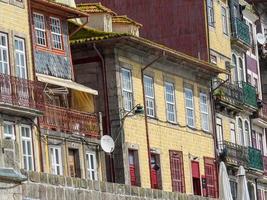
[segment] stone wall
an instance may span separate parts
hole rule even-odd
[[[196,196],[177,193],[161,191],[162,190],[154,190],[137,187],[134,187],[126,185],[103,182],[67,177],[53,175],[49,174],[34,172],[22,172],[28,176],[28,180],[22,184],[17,185],[0,182],[0,200],[12,200],[10,199],[18,200],[150,200],[154,199],[163,200],[200,200],[204,199],[208,200],[208,198],[200,197]]]

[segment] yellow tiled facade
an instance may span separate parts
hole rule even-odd
[[[191,163],[192,157],[198,157],[200,169],[200,174],[204,176],[204,157],[214,158],[214,145],[211,133],[208,133],[201,130],[201,121],[200,114],[199,93],[201,88],[208,92],[207,86],[200,85],[198,82],[186,79],[181,76],[172,75],[151,67],[146,70],[145,73],[153,77],[154,83],[156,119],[148,118],[148,128],[150,144],[150,149],[156,151],[160,156],[161,170],[162,186],[163,190],[172,191],[172,184],[170,166],[170,161],[169,150],[183,151],[183,157],[185,184],[186,193],[192,194],[193,190],[192,186]],[[127,119],[124,125],[125,141],[129,148],[135,145],[138,146],[139,162],[141,182],[141,187],[150,187],[150,180],[145,127],[143,116],[135,116]],[[121,63],[127,63],[131,68],[133,87],[133,92],[134,104],[143,104],[142,86],[141,77],[141,67],[140,63],[134,62],[124,57],[120,57],[119,59]],[[173,83],[175,88],[175,96],[176,108],[177,124],[172,124],[167,122],[166,111],[166,107],[164,81],[168,81]],[[184,82],[193,85],[194,91],[194,98],[195,130],[186,126],[185,102],[184,89]],[[209,129],[212,129],[211,124],[209,124]],[[210,119],[211,121],[211,115],[209,115]]]

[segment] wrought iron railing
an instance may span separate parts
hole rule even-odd
[[[259,170],[263,170],[263,160],[262,155],[260,150],[250,147],[248,147],[249,164],[249,167],[255,169]]]
[[[99,137],[99,124],[98,115],[69,109],[56,106],[52,105],[45,105],[44,115],[41,117],[39,117],[40,121],[40,124],[42,128],[46,128],[52,130],[65,132],[70,133],[93,137]]]
[[[243,21],[237,18],[234,18],[232,21],[232,25],[233,31],[232,36],[236,39],[240,40],[247,45],[250,45],[250,39],[249,30],[249,26]]]
[[[255,108],[257,108],[257,95],[256,88],[251,85],[251,84],[244,82],[243,81],[242,85],[244,97],[244,103]]]
[[[227,141],[223,141],[223,147],[222,151],[225,152],[226,160],[227,163],[238,166],[243,165],[241,166],[247,167],[248,165],[248,148],[244,146],[238,145]]]
[[[36,109],[40,110],[43,109],[43,88],[42,84],[38,82],[25,79],[23,79],[5,74],[0,74],[0,103],[3,103],[11,105],[23,107],[32,109]]]

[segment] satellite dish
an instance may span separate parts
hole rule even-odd
[[[114,145],[114,140],[108,135],[104,135],[103,137],[102,135],[101,142],[101,148],[102,148],[104,152],[108,153],[112,153],[114,151],[115,143]]]
[[[257,33],[257,35],[256,35],[258,43],[262,45],[266,42],[266,40],[265,36],[261,33]]]

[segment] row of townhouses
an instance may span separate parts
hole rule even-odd
[[[194,0],[162,2],[158,0],[134,1],[87,0],[15,0],[0,0],[0,148],[0,186],[2,190],[12,182],[22,184],[26,181],[25,171],[33,171],[62,176],[79,178],[97,181],[105,181],[146,188],[190,194],[214,198],[219,198],[218,167],[219,161],[225,161],[230,179],[231,191],[235,200],[237,192],[237,183],[236,178],[238,167],[242,165],[246,170],[250,199],[255,200],[267,200],[267,78],[267,4],[260,0],[212,0],[198,1]],[[110,135],[114,141],[114,151],[109,154],[102,150],[100,140],[103,135]]]

